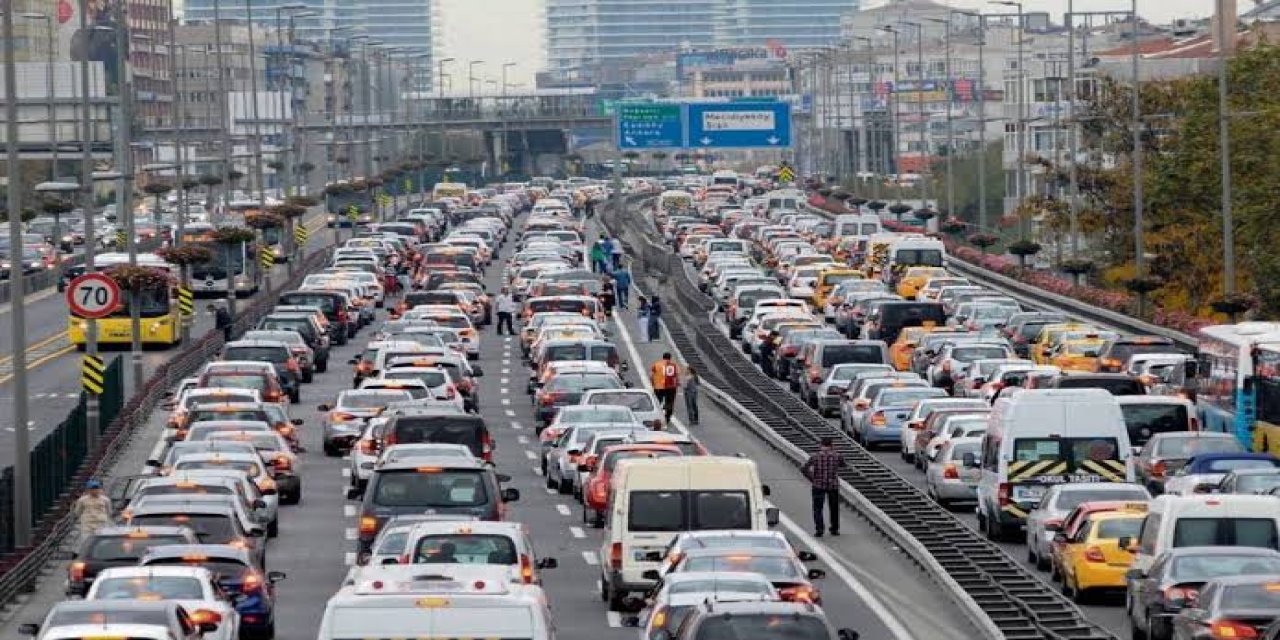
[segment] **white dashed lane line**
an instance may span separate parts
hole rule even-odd
[[[598,560],[596,556],[592,553],[588,551],[582,551],[582,556],[585,562],[589,565],[594,566],[598,566]]]
[[[344,517],[351,518],[357,516],[357,509],[355,505],[347,504],[343,506]]]
[[[579,527],[570,527],[571,535],[575,538],[581,539],[586,537],[585,531]]]
[[[537,459],[537,455],[534,451],[530,450],[525,450],[524,452],[527,458],[531,460]]]
[[[556,508],[559,513],[564,516],[570,516],[572,512],[568,506],[564,504],[557,504]]]

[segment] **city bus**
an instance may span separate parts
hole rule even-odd
[[[232,278],[235,293],[239,297],[255,294],[259,289],[263,275],[254,251],[256,245],[250,241],[229,247],[213,239],[217,228],[207,223],[190,223],[185,226],[179,246],[204,246],[210,250],[212,257],[208,262],[191,265],[191,286],[194,294],[215,297],[225,295],[228,290],[228,276]]]
[[[1280,322],[1244,322],[1232,325],[1215,325],[1202,328],[1197,333],[1195,399],[1202,429],[1234,434],[1247,448],[1262,451],[1273,450],[1280,451]]]
[[[169,277],[167,283],[140,292],[137,302],[140,311],[141,345],[146,346],[162,346],[166,348],[178,344],[181,338],[181,318],[176,295],[176,275],[174,267],[155,254],[141,253],[137,255],[137,266],[163,270]],[[131,308],[134,303],[127,293],[123,292],[123,304],[110,315],[97,321],[98,344],[132,344]],[[68,336],[70,342],[83,350],[86,343],[87,321],[69,311]],[[116,266],[129,264],[128,254],[111,252],[95,255],[94,266],[97,271],[106,271]]]
[[[467,195],[468,189],[466,183],[456,182],[441,182],[434,185],[432,192],[432,201],[438,201],[444,198],[463,198]]]
[[[283,242],[284,227],[273,227],[261,230],[261,243],[273,252],[275,262],[286,262],[289,257],[286,252]],[[238,226],[246,226],[245,222],[248,216],[255,214],[262,210],[259,201],[253,200],[232,201],[227,208],[229,212],[229,223]]]

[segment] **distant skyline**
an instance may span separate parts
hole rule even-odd
[[[514,92],[533,87],[535,73],[543,69],[544,60],[542,0],[435,0],[438,4],[442,45],[437,53],[443,57],[455,57],[456,61],[447,65],[445,71],[454,75],[453,86],[454,93],[465,93],[467,89],[467,60],[484,60],[487,64],[477,68],[477,75],[500,82],[502,62],[514,61],[519,65],[508,71],[508,81],[525,84],[521,89],[510,89]],[[1180,18],[1191,19],[1203,18],[1212,14],[1214,7],[1212,0],[1138,0],[1138,13],[1145,19],[1157,24],[1164,24]],[[1052,21],[1060,24],[1067,9],[1067,0],[1025,0],[1024,11],[1049,12]],[[1111,0],[1074,0],[1074,11],[1128,10],[1130,2]],[[968,10],[1005,10],[978,0],[954,0],[941,3]],[[1238,10],[1243,12],[1253,8],[1253,3],[1246,0],[1239,3]],[[878,7],[886,2],[867,2],[862,8]],[[788,0],[777,0],[781,6]]]

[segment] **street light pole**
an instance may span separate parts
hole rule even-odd
[[[1066,19],[1068,51],[1067,68],[1067,112],[1070,162],[1069,167],[1069,193],[1068,197],[1069,219],[1070,252],[1072,259],[1079,259],[1079,190],[1077,165],[1079,156],[1078,124],[1076,121],[1074,103],[1076,99],[1076,59],[1074,14],[1074,0],[1068,0]],[[1134,46],[1136,52],[1137,44],[1135,39]]]
[[[122,156],[118,159],[118,170],[121,174],[117,196],[119,215],[124,215],[126,223],[126,247],[129,267],[137,267],[137,241],[136,218],[132,200],[134,178],[132,136],[133,117],[132,112],[132,83],[129,60],[130,36],[128,32],[128,12],[126,3],[117,3],[116,8],[117,14],[116,45],[117,65],[120,72],[119,80],[120,124],[117,133]],[[131,341],[130,353],[133,390],[140,390],[143,382],[143,362],[142,355],[140,301],[136,299],[135,292],[130,291],[126,297],[130,313]]]
[[[22,286],[12,286],[12,308],[16,310],[10,321],[13,350],[12,360],[13,424],[14,434],[13,457],[14,496],[12,509],[14,540],[15,547],[28,547],[31,543],[31,480],[28,412],[28,395],[25,318],[25,293]],[[6,167],[11,178],[6,191],[10,246],[14,252],[11,256],[9,275],[11,282],[20,282],[22,269],[19,263],[22,244],[21,197],[18,140],[18,105],[14,41],[14,11],[6,10],[0,18],[0,40],[3,44],[4,66],[6,153]]]
[[[257,184],[257,199],[259,208],[264,210],[266,205],[263,163],[261,117],[260,119],[256,53],[252,0],[245,0],[246,19],[247,27],[251,104],[251,110],[250,114],[253,120],[253,130],[251,150],[253,154],[255,179]]]
[[[1228,36],[1235,38],[1234,16],[1232,16],[1233,25],[1229,35],[1227,27],[1226,2],[1222,0],[1217,0],[1217,10],[1218,60],[1219,64],[1218,75],[1218,113],[1223,246],[1223,278],[1222,287],[1224,296],[1235,293],[1235,259],[1231,172],[1228,85],[1228,69],[1229,53]]]
[[[892,142],[890,146],[891,162],[895,177],[896,193],[896,204],[902,204],[903,184],[899,163],[899,154],[900,124],[898,95],[900,87],[899,56],[899,31],[891,26],[883,26],[879,29],[892,35],[893,49],[893,86],[890,92],[892,106],[891,110]]]
[[[92,144],[95,136],[91,106],[88,56],[81,56],[79,63],[80,76],[79,81],[82,104],[81,115],[81,165],[80,169],[81,207],[84,212],[84,273],[96,272],[95,264],[96,240],[94,211],[95,207]],[[88,451],[96,452],[101,431],[99,400],[95,394],[86,394],[86,440]],[[98,352],[98,328],[96,319],[85,319],[85,352],[87,357],[96,357]],[[89,33],[88,0],[80,0],[78,9],[79,13],[80,28],[83,33]]]
[[[447,152],[446,129],[444,120],[443,107],[445,80],[444,65],[457,59],[453,57],[448,57],[437,61],[437,74],[435,79],[438,85],[438,101],[436,110],[437,112],[436,116],[440,121],[440,128],[439,132],[440,144],[440,162],[443,163],[447,161]]]
[[[485,64],[485,61],[481,60],[470,60],[468,67],[468,74],[469,84],[468,86],[469,96],[473,101],[475,97],[475,82],[477,78],[474,74],[474,70],[476,66]]]
[[[46,96],[49,122],[48,127],[51,152],[51,162],[49,176],[50,181],[57,181],[58,149],[57,120],[55,80],[54,76],[55,48],[53,29],[53,20],[48,14],[34,13],[24,13],[19,16],[32,21],[44,21],[48,46],[46,66],[47,74],[47,89]],[[55,224],[54,234],[55,238],[55,248],[60,243],[61,237]]]
[[[946,212],[950,217],[955,215],[953,160],[955,152],[955,142],[953,122],[954,86],[954,80],[952,74],[952,22],[949,15],[947,19],[927,18],[931,22],[942,23],[945,29],[944,38],[944,59],[946,82],[947,86],[946,91],[947,100],[946,111],[947,154],[945,160],[945,169],[946,175],[945,182],[947,207]]]
[[[233,169],[231,156],[233,151],[230,108],[226,84],[227,67],[224,62],[222,30],[222,24],[220,16],[220,0],[213,0],[214,17],[215,63],[217,67],[217,81],[216,85],[220,114],[222,170],[222,207],[217,220],[226,215],[230,201],[231,173]],[[236,317],[236,299],[233,292],[227,296],[227,309],[232,319]]]
[[[916,92],[917,116],[920,122],[920,147],[921,161],[920,165],[921,181],[922,208],[929,208],[930,184],[931,180],[925,176],[926,172],[931,173],[931,169],[928,165],[928,160],[931,156],[928,132],[930,121],[924,107],[925,68],[923,62],[923,25],[918,22],[902,20],[901,24],[913,27],[915,31],[917,54],[917,83]]]
[[[1131,19],[1133,27],[1133,35],[1131,61],[1132,85],[1132,117],[1133,171],[1134,224],[1135,262],[1135,279],[1142,279],[1146,276],[1144,225],[1143,152],[1142,143],[1141,87],[1139,74],[1140,54],[1140,22],[1137,10],[1137,0],[1131,0]],[[1139,317],[1145,313],[1145,293],[1139,293]]]

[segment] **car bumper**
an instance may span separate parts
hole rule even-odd
[[[962,482],[954,481],[945,481],[935,485],[935,494],[940,498],[944,500],[976,500],[976,487]]]
[[[331,444],[347,448],[349,448],[360,435],[363,430],[363,424],[346,423],[352,425],[348,427],[326,424],[323,433],[323,442],[326,444]]]
[[[864,438],[867,442],[874,443],[882,443],[886,442],[899,443],[901,438],[901,428],[891,427],[867,427],[863,429]]]

